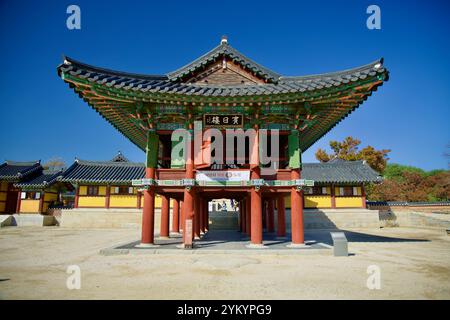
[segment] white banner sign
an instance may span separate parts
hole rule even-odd
[[[227,171],[216,171],[210,170],[212,171],[198,171],[196,174],[196,180],[199,181],[249,181],[250,177],[250,171],[231,171],[233,170]]]

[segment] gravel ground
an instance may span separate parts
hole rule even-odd
[[[327,249],[308,254],[286,255],[259,254],[253,251],[246,254],[198,254],[192,255],[162,254],[137,254],[104,256],[99,254],[99,250],[138,239],[139,230],[78,230],[55,227],[8,227],[0,229],[0,299],[450,299],[450,237],[442,230],[391,228],[351,231],[363,237],[350,237],[349,249],[352,255],[348,257],[333,257],[331,250]],[[66,271],[69,265],[79,265],[81,272],[81,290],[67,290],[66,282],[69,275]],[[369,290],[366,283],[369,276],[367,269],[371,264],[380,267],[381,289]]]

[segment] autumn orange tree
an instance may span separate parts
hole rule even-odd
[[[341,142],[335,141],[330,141],[329,144],[333,152],[334,153],[329,154],[324,150],[320,148],[317,151],[315,155],[320,162],[327,162],[333,159],[337,158],[349,161],[362,160],[366,160],[368,165],[379,173],[382,173],[386,167],[388,158],[387,155],[392,150],[385,149],[377,150],[371,146],[367,146],[359,151],[359,146],[361,141],[350,136]]]
[[[378,201],[446,201],[450,199],[450,171],[446,170],[439,170],[425,171],[419,168],[395,164],[390,164],[385,168],[383,184],[371,184],[367,186],[367,195],[369,200]]]

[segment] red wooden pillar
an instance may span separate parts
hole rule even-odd
[[[204,202],[198,196],[199,208],[199,230],[200,234],[204,233]]]
[[[39,206],[39,213],[43,213],[43,209],[44,203],[45,192],[41,191],[40,193]]]
[[[154,217],[155,197],[154,186],[149,186],[147,190],[144,190],[144,201],[142,223],[142,228],[141,245],[152,245],[154,242]],[[155,168],[146,168],[146,178],[150,178],[150,179],[154,178],[155,174]]]
[[[141,246],[150,246],[154,244],[154,216],[155,198],[155,194],[154,185],[150,184],[144,192],[144,201],[142,221],[142,225]],[[146,158],[146,162],[145,177],[152,180],[155,179],[155,172],[157,164],[157,155],[159,139],[156,131],[151,129],[147,133]]]
[[[277,199],[277,236],[280,237],[285,237],[286,235],[286,224],[285,211],[285,207],[284,196],[279,196]]]
[[[141,209],[141,204],[142,194],[139,190],[137,193],[137,208],[140,209]]]
[[[106,187],[105,204],[106,209],[109,209],[110,207],[110,187],[108,184]]]
[[[22,190],[19,190],[16,204],[16,213],[20,213],[21,202],[21,198]]]
[[[185,231],[184,230],[185,221],[184,208],[184,202],[182,201],[180,201],[180,224],[181,230]]]
[[[179,200],[174,198],[173,200],[172,217],[172,232],[177,233],[181,232],[180,231],[179,221],[180,215],[179,209],[180,205],[180,201]]]
[[[170,199],[169,197],[165,195],[161,195],[162,199],[161,211],[160,232],[160,237],[164,238],[168,238],[169,236],[169,230],[170,210]]]
[[[263,216],[262,222],[263,230],[267,228],[267,216],[266,203],[264,199],[264,198],[261,199],[262,205],[261,203],[262,209],[262,218]]]
[[[275,231],[274,212],[274,201],[273,199],[269,199],[268,202],[267,210],[268,214],[268,226],[267,228],[268,232],[272,233]]]
[[[247,223],[244,231],[249,237],[251,233],[251,208],[252,208],[251,204],[251,200],[249,196],[246,198],[245,205],[245,214]]]
[[[335,187],[333,183],[331,186],[331,208],[335,209],[336,207],[335,191]]]
[[[75,195],[74,204],[74,208],[78,208],[79,198],[79,185],[76,185]]]
[[[200,203],[198,195],[195,195],[194,198],[194,224],[193,222],[194,228],[194,239],[200,239]]]
[[[209,201],[207,200],[205,200],[204,211],[205,209],[205,231],[207,232],[209,229]]]
[[[254,187],[253,187],[250,194],[251,200],[251,218],[250,222],[251,232],[251,245],[262,245],[263,233],[262,205],[261,191]],[[260,179],[259,171],[260,171],[259,167],[253,169],[252,174],[252,179]]]
[[[365,185],[361,185],[361,189],[362,201],[362,208],[366,209],[366,194],[364,186]]]
[[[187,248],[191,248],[194,235],[193,225],[194,223],[194,192],[195,192],[193,187],[185,187],[184,192],[183,210],[184,214],[184,227],[183,231],[184,247]],[[194,179],[194,173],[193,142],[192,131],[193,127],[190,123],[189,128],[190,135],[187,140],[186,165],[186,179]]]
[[[297,186],[293,186],[291,190],[291,227],[292,243],[295,247],[295,245],[300,245],[304,244],[303,216],[303,191],[297,190]],[[291,174],[291,180],[296,180],[300,179],[301,174],[300,173],[300,169],[292,169]]]
[[[246,206],[243,204],[246,202],[242,201],[241,204],[241,211],[242,227],[241,231],[246,234],[247,228],[249,226],[249,222],[247,218]]]

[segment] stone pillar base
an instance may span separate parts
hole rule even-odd
[[[246,248],[253,249],[268,249],[268,247],[263,244],[255,244],[249,243],[251,244],[247,244],[246,247]]]
[[[292,249],[301,249],[310,248],[310,247],[303,243],[297,244],[292,243],[290,244],[289,244],[285,247]]]
[[[168,240],[171,238],[168,236],[160,236],[156,239],[161,240]]]

